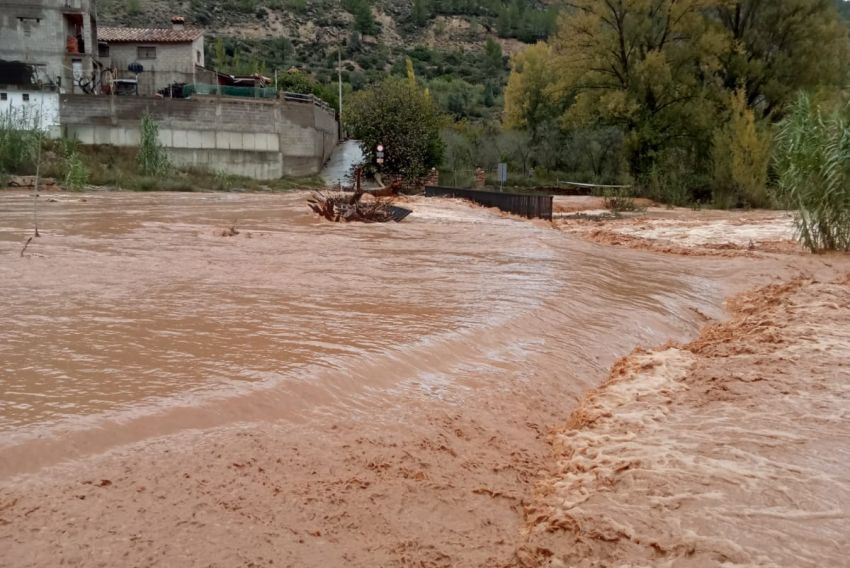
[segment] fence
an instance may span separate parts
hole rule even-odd
[[[217,95],[234,97],[274,99],[278,97],[278,91],[273,87],[242,87],[205,84],[188,84],[183,87],[183,97],[187,98],[193,95],[204,95],[213,96]],[[286,92],[280,92],[280,96],[284,101],[316,105],[330,112],[335,112],[326,102],[311,94],[305,94]]]
[[[183,86],[183,97],[187,98],[193,95],[217,95],[250,98],[277,98],[277,91],[272,87],[244,87],[204,84],[196,83]]]
[[[515,214],[529,218],[538,218],[551,220],[553,216],[553,197],[549,195],[519,194],[476,190],[434,186],[430,186],[425,189],[427,197],[454,197],[466,199],[488,207],[496,207],[502,211]]]

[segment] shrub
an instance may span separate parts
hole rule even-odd
[[[731,96],[731,102],[728,116],[724,125],[716,131],[713,139],[712,154],[714,181],[713,201],[716,205],[723,208],[728,208],[744,206],[761,207],[769,205],[769,195],[767,191],[768,169],[770,158],[770,137],[766,128],[757,124],[754,113],[747,105],[745,92],[741,89]]]
[[[30,174],[35,172],[39,146],[42,140],[42,134],[38,129],[38,116],[11,108],[4,113],[0,113],[0,174]]]
[[[88,171],[81,158],[73,141],[66,141],[65,146],[65,158],[64,162],[65,178],[65,187],[70,190],[77,191],[82,191],[88,182]]]
[[[138,158],[139,170],[143,176],[155,176],[165,174],[170,168],[170,164],[165,151],[159,140],[159,130],[158,125],[147,112],[142,116],[140,128],[141,136]]]
[[[618,214],[624,212],[633,212],[639,210],[632,194],[628,189],[622,188],[606,188],[603,192],[603,199],[604,207],[613,213]]]
[[[705,203],[711,200],[710,180],[704,173],[692,167],[694,159],[689,151],[681,149],[667,149],[659,158],[648,175],[639,180],[638,186],[644,196],[664,204],[675,206],[682,206]]]
[[[779,125],[776,140],[775,164],[778,177],[778,195],[785,203],[798,210],[797,225],[800,241],[812,251],[837,250],[850,251],[850,104],[841,110],[825,113],[811,101],[807,95],[801,94],[791,108],[787,116]]]
[[[359,140],[364,153],[372,165],[377,165],[375,151],[378,145],[385,145],[385,162],[381,168],[385,173],[401,175],[410,181],[425,175],[431,168],[439,165],[445,149],[439,133],[443,118],[428,94],[407,80],[389,78],[374,88],[356,93],[352,96],[345,116],[346,124],[353,137]]]

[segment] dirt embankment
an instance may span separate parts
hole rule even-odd
[[[547,480],[539,484],[536,502],[527,509],[527,540],[518,557],[522,566],[840,566],[846,564],[846,537],[850,532],[850,486],[846,442],[850,435],[850,277],[832,281],[797,280],[756,290],[730,301],[732,320],[707,327],[698,339],[686,345],[668,345],[653,351],[639,350],[616,364],[606,385],[591,393],[572,415],[568,424],[552,436],[557,464]]]
[[[683,208],[666,208],[643,199],[635,200],[637,210],[615,213],[605,209],[604,199],[595,197],[555,197],[555,226],[567,233],[596,243],[662,253],[690,256],[713,256],[718,257],[755,256],[761,253],[801,254],[804,250],[794,241],[795,233],[793,214],[785,211],[754,210],[750,211],[698,210]]]

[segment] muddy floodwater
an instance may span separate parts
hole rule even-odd
[[[448,366],[463,362],[467,344],[486,345],[496,357],[548,339],[564,358],[589,369],[611,351],[595,341],[598,331],[616,326],[626,335],[667,335],[692,315],[676,312],[683,299],[715,301],[720,292],[684,270],[648,258],[623,261],[567,244],[550,230],[446,201],[414,201],[416,212],[405,224],[333,226],[309,215],[302,194],[275,196],[219,194],[97,194],[38,199],[40,237],[18,256],[33,224],[33,197],[15,193],[0,200],[0,246],[5,259],[0,266],[0,377],[0,432],[3,446],[52,430],[91,428],[100,419],[123,421],[179,403],[190,406],[203,400],[237,397],[256,387],[267,389],[260,403],[266,407],[273,396],[293,412],[301,411],[298,395],[311,407],[344,396],[345,389],[388,388],[416,379],[438,389]],[[558,337],[547,337],[553,313],[572,322]],[[252,418],[252,407],[234,409],[228,420]],[[232,237],[221,236],[231,226],[240,233]],[[658,319],[633,318],[636,311]],[[359,375],[369,365],[375,374]]]
[[[104,193],[43,195],[36,200],[40,236],[20,252],[33,230],[33,194],[0,193],[0,481],[0,511],[19,516],[13,524],[56,525],[47,541],[5,528],[0,535],[21,566],[55,564],[60,559],[109,563],[109,551],[123,551],[125,565],[213,565],[255,565],[286,558],[284,565],[504,565],[522,524],[521,504],[549,454],[546,430],[563,423],[587,391],[601,384],[613,362],[636,347],[693,337],[707,320],[723,316],[722,299],[754,277],[769,281],[794,263],[682,258],[605,247],[565,236],[548,223],[520,220],[458,202],[412,198],[404,205],[415,211],[404,223],[380,225],[330,224],[313,217],[305,206],[306,194],[168,194]]]

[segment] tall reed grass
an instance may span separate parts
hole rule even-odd
[[[850,104],[841,109],[826,112],[812,102],[808,95],[801,94],[779,126],[776,139],[775,164],[778,177],[777,191],[781,200],[798,211],[797,226],[801,242],[813,252],[832,250],[850,251]]]
[[[0,174],[31,174],[35,172],[37,165],[38,150],[43,138],[42,132],[38,128],[40,122],[38,114],[25,108],[12,108],[0,113]]]

